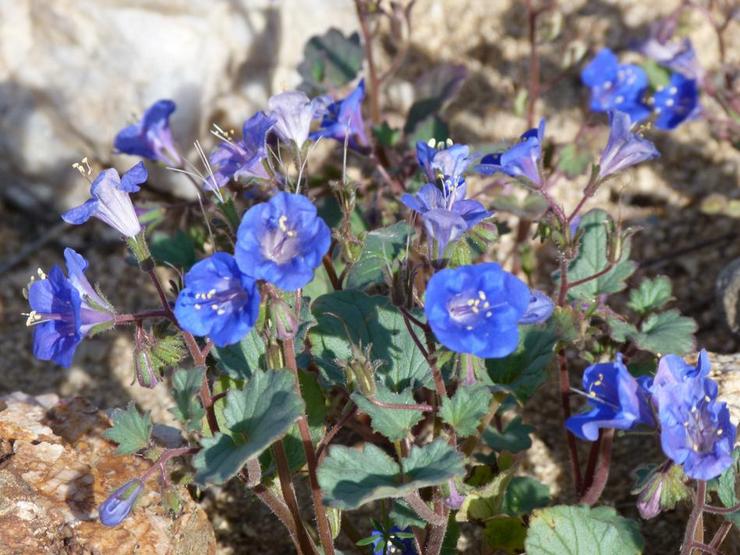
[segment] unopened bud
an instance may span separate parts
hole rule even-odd
[[[140,386],[151,389],[155,387],[159,382],[156,369],[152,361],[151,351],[146,347],[135,352],[135,361],[134,359],[136,379]]]
[[[278,339],[285,340],[294,338],[298,330],[299,322],[294,310],[289,305],[286,301],[281,298],[272,298],[269,304],[270,315],[275,327],[276,334]]]
[[[128,482],[113,492],[98,508],[100,522],[106,526],[112,527],[121,523],[130,513],[139,495],[144,487],[144,483],[138,478]]]
[[[638,478],[636,488],[631,492],[638,495],[637,507],[641,517],[647,520],[653,518],[665,510],[672,510],[678,502],[689,497],[691,493],[685,482],[686,478],[680,465],[669,464],[653,469],[642,467],[637,469],[636,473]]]
[[[366,397],[374,397],[376,393],[375,371],[383,363],[379,361],[373,361],[371,354],[372,345],[368,345],[364,349],[352,344],[352,356],[348,361],[338,360],[336,362],[339,366],[344,368],[348,376],[348,382],[354,382],[358,390]]]

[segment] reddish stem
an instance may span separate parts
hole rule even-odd
[[[592,479],[592,483],[588,483],[588,477],[585,488],[586,490],[579,503],[590,505],[595,504],[602,494],[608,479],[610,463],[614,434],[614,429],[602,430],[599,436],[601,440],[598,452],[598,459]]]

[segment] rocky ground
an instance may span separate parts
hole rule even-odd
[[[669,275],[674,283],[675,306],[698,321],[697,345],[724,356],[715,358],[729,377],[738,366],[740,336],[731,333],[717,304],[714,283],[723,266],[740,256],[740,220],[701,213],[702,200],[717,193],[738,199],[739,152],[711,138],[706,122],[697,120],[670,134],[649,132],[661,153],[660,160],[642,166],[598,193],[591,205],[603,207],[629,225],[643,228],[634,240],[633,257],[641,265],[634,281],[642,276]],[[91,273],[115,305],[131,310],[151,307],[155,299],[147,281],[123,259],[124,245],[99,224],[77,228],[57,227],[56,215],[0,203],[0,353],[0,396],[17,390],[33,395],[53,392],[62,397],[84,395],[101,408],[121,406],[133,399],[159,422],[170,423],[168,394],[162,385],[151,391],[132,386],[131,335],[128,329],[111,332],[83,342],[72,368],[65,370],[32,359],[31,335],[24,325],[26,306],[20,292],[38,266],[46,269],[62,260],[62,247],[73,246],[91,260]],[[445,110],[455,141],[479,144],[513,139],[526,129],[523,120],[512,112],[517,89],[525,82],[528,54],[525,19],[518,2],[480,2],[476,0],[420,0],[414,10],[414,30],[406,64],[388,96],[398,110],[409,104],[408,84],[432,63],[463,63],[470,74],[457,99]],[[288,553],[291,545],[258,503],[234,486],[205,499],[222,553]],[[564,36],[576,37],[587,47],[607,45],[619,50],[642,35],[657,15],[655,4],[626,0],[610,2],[598,1],[565,1]],[[565,465],[560,447],[559,408],[547,388],[526,408],[526,419],[539,427],[532,461],[555,495],[568,501]],[[537,106],[537,114],[548,118],[547,135],[564,144],[574,138],[582,120],[586,95],[574,72],[551,89]],[[654,449],[633,438],[619,438],[605,501],[632,515],[634,498],[628,494],[634,450]],[[671,553],[679,542],[684,511],[653,526],[645,526],[651,553]],[[717,61],[717,46],[706,24],[697,15],[690,32],[702,63],[708,68]],[[545,81],[557,72],[563,53],[562,42],[542,45],[542,64]],[[551,192],[571,207],[578,199],[579,184],[561,180]],[[590,115],[594,146],[606,141],[604,120]],[[737,382],[725,376],[726,391],[738,393]],[[660,14],[669,13],[676,1],[659,3]],[[729,49],[736,62],[740,52],[736,41]]]

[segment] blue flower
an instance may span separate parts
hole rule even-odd
[[[670,386],[682,383],[688,380],[703,379],[709,377],[710,367],[710,363],[707,352],[702,349],[699,354],[698,360],[695,366],[686,363],[680,356],[673,354],[664,355],[659,362],[656,374],[650,384],[650,389],[657,403],[660,404],[660,399],[661,391],[665,390]]]
[[[178,166],[181,162],[181,158],[174,144],[169,124],[169,118],[176,108],[175,102],[169,100],[159,100],[146,110],[142,119],[135,124],[126,127],[117,134],[114,141],[114,145],[117,151],[122,153],[139,156],[148,159],[162,162],[171,166]]]
[[[446,197],[454,195],[456,201],[465,198],[465,189],[464,174],[472,159],[467,145],[452,144],[449,138],[445,149],[444,143],[438,143],[435,147],[433,138],[428,144],[420,140],[416,145],[417,159],[419,164],[424,171],[429,181],[433,183],[441,183],[443,191]]]
[[[369,145],[361,110],[363,100],[365,96],[365,86],[363,78],[358,85],[346,98],[332,103],[327,106],[320,125],[320,129],[310,134],[310,138],[314,140],[321,137],[328,137],[343,143],[348,136],[348,146],[356,150],[361,150]]]
[[[656,158],[660,155],[652,142],[637,135],[631,131],[632,123],[628,114],[617,111],[609,111],[610,132],[607,144],[601,155],[599,167],[599,178],[604,178],[644,161]]]
[[[691,79],[701,79],[703,71],[698,62],[694,48],[689,37],[682,40],[673,39],[675,28],[675,22],[663,20],[651,25],[648,39],[638,46],[637,50],[645,56],[674,71],[678,72]]]
[[[300,149],[308,138],[310,126],[313,119],[323,112],[326,106],[326,99],[322,96],[311,101],[304,92],[297,91],[288,91],[271,97],[268,101],[269,116],[275,119],[274,131],[283,141],[294,142]]]
[[[518,323],[528,308],[531,297],[529,289],[523,282],[494,263],[484,263],[442,270],[433,275],[426,288],[425,314],[435,336],[446,347],[455,352],[472,354],[484,358],[500,358],[508,355],[517,348],[519,338]]]
[[[413,537],[399,537],[398,534],[401,533],[405,536],[412,536],[411,528],[402,529],[394,525],[387,533],[383,530],[374,529],[371,533],[371,537],[375,538],[371,545],[373,546],[373,555],[417,555],[414,543]]]
[[[631,375],[623,363],[619,354],[614,362],[600,363],[589,366],[585,371],[583,377],[583,386],[592,409],[588,412],[569,417],[566,422],[566,427],[575,435],[584,440],[593,441],[598,440],[599,428],[627,430],[638,424],[651,426],[655,425],[649,402],[648,390]]]
[[[472,200],[458,199],[457,191],[464,191],[464,185],[459,187],[455,192],[446,197],[434,184],[428,183],[416,195],[404,194],[401,200],[407,207],[421,214],[428,237],[437,241],[439,256],[443,255],[448,244],[458,239],[468,230],[491,215],[478,201]]]
[[[319,266],[331,243],[331,233],[325,222],[317,214],[316,208],[306,196],[279,191],[268,202],[255,205],[246,212],[238,229],[235,257],[241,271],[255,279],[262,279],[286,291],[294,291],[308,284],[313,278],[315,268]]]
[[[640,67],[629,64],[619,64],[617,58],[611,50],[605,48],[601,50],[591,62],[585,66],[581,74],[582,82],[591,89],[591,102],[590,106],[593,111],[602,112],[613,110],[618,110],[629,114],[631,121],[638,122],[644,119],[650,114],[650,110],[642,101],[642,97],[648,86],[649,81],[646,73]]]
[[[533,324],[542,323],[548,320],[554,311],[554,302],[543,291],[531,290],[530,300],[527,309],[518,322],[520,324]]]
[[[256,282],[250,277],[241,272],[234,258],[226,253],[218,252],[195,264],[185,276],[184,287],[179,293],[175,306],[175,315],[180,326],[196,336],[208,336],[216,346],[221,347],[236,343],[246,335],[255,324],[259,315],[260,297]]]
[[[665,454],[676,463],[682,465],[687,476],[699,480],[709,480],[722,474],[733,462],[732,453],[737,429],[732,424],[726,403],[717,401],[717,384],[709,378],[698,376],[686,378],[681,382],[664,385],[658,388],[659,408],[658,416],[661,424],[661,445]]]
[[[147,172],[142,162],[139,162],[120,177],[117,171],[111,168],[101,172],[92,183],[91,190],[91,198],[83,204],[64,213],[61,218],[68,223],[78,225],[84,223],[91,217],[96,217],[115,229],[126,237],[134,237],[141,232],[141,226],[129,195],[139,191],[139,185],[147,180]]]
[[[697,117],[700,111],[699,101],[699,90],[696,80],[687,78],[679,73],[672,73],[669,84],[657,90],[654,96],[654,110],[657,115],[655,123],[657,128],[667,130],[675,129],[678,125],[687,120]]]
[[[213,177],[215,181],[215,188],[212,179],[205,179],[204,188],[210,190],[223,187],[232,179],[236,179],[253,177],[265,179],[269,177],[262,163],[267,156],[266,139],[268,133],[276,121],[260,111],[244,122],[242,140],[236,142],[222,141],[218,147],[210,154],[209,161],[214,170]]]
[[[40,280],[31,282],[28,291],[28,297],[31,310],[27,322],[27,326],[34,326],[34,356],[41,360],[51,360],[65,367],[70,366],[77,347],[82,340],[94,327],[108,324],[113,321],[115,313],[114,308],[97,293],[84,275],[87,264],[86,260],[72,249],[66,248],[65,258],[70,278],[65,277],[61,269],[54,265],[48,276],[39,270]]]
[[[541,149],[544,136],[545,120],[541,119],[538,128],[529,130],[521,136],[520,141],[505,152],[486,155],[482,159],[476,170],[484,175],[490,175],[496,172],[502,172],[512,177],[526,179],[538,186],[542,186],[542,181],[539,163],[541,156]]]
[[[144,483],[138,478],[128,482],[113,492],[98,508],[99,520],[103,525],[111,527],[116,526],[122,522],[130,513],[138,497],[144,488]]]

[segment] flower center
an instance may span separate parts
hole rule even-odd
[[[492,307],[484,291],[478,289],[477,293],[471,294],[460,293],[451,299],[447,306],[450,317],[459,324],[464,325],[467,330],[472,330],[479,323],[482,318],[490,318],[493,314]]]
[[[278,227],[267,232],[263,238],[262,251],[265,257],[279,264],[283,264],[294,258],[299,251],[300,244],[297,232],[288,226],[288,219],[286,215],[281,215],[278,220]]]
[[[707,410],[707,405],[711,400],[707,395],[704,398],[693,405],[690,410],[683,424],[692,449],[695,453],[704,453],[711,452],[718,437],[722,435],[723,430],[717,426],[711,416],[711,411]]]
[[[219,316],[223,316],[228,312],[232,312],[239,309],[247,300],[247,294],[241,286],[233,283],[233,280],[224,277],[226,287],[219,291],[213,288],[206,292],[196,293],[194,297],[196,301],[201,301],[194,304],[194,309],[199,310],[205,309],[213,311]]]

